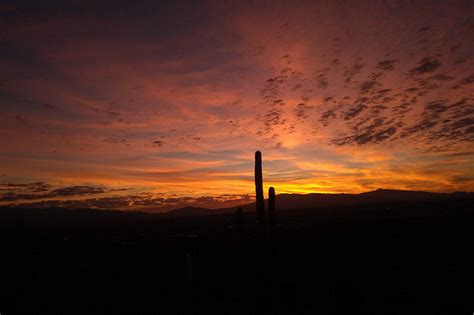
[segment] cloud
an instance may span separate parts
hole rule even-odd
[[[357,145],[376,144],[384,141],[388,139],[394,135],[397,130],[396,126],[391,125],[391,122],[386,123],[384,118],[377,118],[372,121],[369,125],[363,127],[356,131],[354,135],[349,136],[336,139],[332,141],[335,144],[340,146],[344,145],[353,144]]]
[[[311,107],[304,103],[299,103],[295,109],[295,115],[298,120],[300,120],[308,118],[308,114],[307,111],[313,107]]]
[[[17,190],[33,192],[34,193],[48,191],[52,186],[46,182],[38,181],[39,182],[24,183],[20,184],[16,183],[0,183],[0,187],[1,187],[6,190]]]
[[[399,60],[385,60],[383,61],[382,61],[377,64],[377,68],[381,69],[385,71],[391,71],[395,69],[395,64],[399,62]]]
[[[360,63],[356,63],[348,69],[344,71],[344,74],[346,83],[350,83],[351,82],[353,77],[361,72],[364,66],[364,64]]]
[[[127,209],[159,213],[190,206],[194,207],[215,208],[224,208],[247,204],[253,202],[254,198],[249,195],[232,195],[226,194],[215,196],[203,196],[195,197],[181,196],[165,198],[156,196],[148,193],[141,193],[143,194],[81,199],[57,200],[44,200],[36,202],[27,202],[19,204],[10,204],[10,206],[36,208],[58,207],[72,209],[83,209],[92,208],[108,210],[114,210]]]
[[[0,201],[10,201],[29,200],[53,198],[73,197],[105,193],[111,191],[102,187],[86,186],[85,185],[79,186],[72,186],[52,189],[53,185],[43,182],[34,182],[32,183],[20,184],[8,183],[0,184],[0,187],[6,187],[6,193],[0,195]]]
[[[78,196],[94,194],[98,194],[106,192],[105,188],[100,187],[84,186],[73,186],[69,187],[59,188],[51,191],[45,196],[50,197],[59,197]]]
[[[357,105],[351,108],[347,111],[344,114],[344,118],[345,120],[349,120],[354,118],[360,114],[362,113],[362,112],[366,107],[366,105],[362,104],[357,104]]]
[[[472,74],[467,77],[463,78],[461,81],[461,85],[466,85],[474,83],[474,74]]]
[[[434,72],[436,70],[441,66],[441,63],[437,60],[433,58],[429,57],[425,57],[420,61],[419,62],[417,67],[411,69],[410,72],[412,74],[422,74]]]

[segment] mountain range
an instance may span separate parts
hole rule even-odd
[[[373,191],[357,194],[325,194],[321,193],[299,194],[280,194],[276,196],[276,204],[278,210],[292,210],[315,209],[327,207],[346,207],[364,205],[406,203],[442,201],[466,199],[474,199],[474,192],[432,193],[434,192],[381,189],[378,189]],[[201,216],[216,214],[226,214],[234,212],[237,207],[215,209],[211,209],[196,207],[184,207],[162,214],[163,216],[172,217]],[[255,211],[255,202],[241,206],[244,212],[250,212]]]

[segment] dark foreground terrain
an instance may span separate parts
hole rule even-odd
[[[0,209],[1,264],[0,275],[0,311],[2,315],[21,313],[36,314],[211,314],[470,314],[474,313],[473,202],[472,198],[460,198],[456,200],[373,204],[353,206],[331,206],[305,210],[279,210],[277,230],[273,238],[260,241],[256,234],[253,213],[245,213],[244,232],[239,232],[232,214],[177,218],[149,215],[87,210],[37,209]]]

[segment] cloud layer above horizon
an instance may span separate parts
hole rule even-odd
[[[470,1],[405,3],[401,1],[364,3],[331,1],[216,2],[106,1],[101,2],[73,1],[63,4],[53,1],[3,1],[0,8],[0,109],[0,204],[166,210],[183,205],[199,205],[209,207],[233,206],[253,200],[253,154],[257,149],[263,151],[265,187],[273,185],[278,192],[360,192],[380,188],[447,191],[474,191],[474,4]]]

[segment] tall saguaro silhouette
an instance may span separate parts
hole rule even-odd
[[[264,204],[263,187],[262,164],[262,156],[260,151],[255,151],[255,178],[256,200],[257,222],[258,229],[264,231],[266,227],[265,224],[265,213]]]
[[[274,187],[270,187],[269,189],[268,196],[268,229],[270,234],[273,234],[275,230],[276,226],[276,212],[275,191]]]

